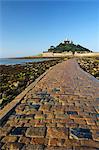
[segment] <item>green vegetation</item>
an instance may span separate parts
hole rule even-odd
[[[70,51],[74,54],[76,52],[81,53],[88,52],[92,52],[92,51],[88,49],[81,46],[82,45],[77,45],[73,44],[73,42],[68,41],[64,41],[64,43],[61,43],[55,47],[53,46],[51,46],[48,50],[48,52],[58,53],[65,52],[70,52]]]

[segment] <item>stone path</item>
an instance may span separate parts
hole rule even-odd
[[[4,126],[0,128],[0,138],[1,144],[0,142],[1,149],[10,149],[17,150],[15,149],[28,150],[87,150],[85,149],[93,150],[98,150],[99,148],[99,104],[99,81],[87,73],[82,70],[74,59],[70,59],[72,60],[65,61],[55,66],[37,83],[35,87],[30,90],[24,97],[19,105],[16,107],[14,112],[10,116]]]

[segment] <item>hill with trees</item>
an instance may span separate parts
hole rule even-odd
[[[72,41],[66,40],[68,41],[64,41],[64,43],[61,43],[55,47],[53,46],[51,46],[48,50],[48,52],[59,53],[65,52],[69,52],[76,53],[74,52],[83,53],[88,52],[92,52],[92,51],[80,45],[75,45]]]

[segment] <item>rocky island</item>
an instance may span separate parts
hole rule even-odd
[[[73,41],[67,40],[63,41],[65,42],[59,44],[56,46],[50,46],[50,49],[49,47],[48,52],[58,53],[67,52],[72,52],[74,55],[75,52],[80,53],[88,53],[93,51],[91,50],[89,50],[89,49],[82,46],[78,44],[74,44]]]

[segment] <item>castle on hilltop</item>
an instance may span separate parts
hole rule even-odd
[[[83,53],[87,53],[92,52],[92,51],[78,44],[77,45],[73,43],[73,41],[67,39],[65,40],[57,45],[58,46],[49,46],[51,47],[47,50],[49,51],[44,51],[43,54],[43,56],[57,56],[72,55],[73,53],[73,55],[77,53],[77,54],[80,53],[80,54]]]
[[[71,41],[67,39],[68,40],[64,40],[64,44],[73,44],[73,41]]]

